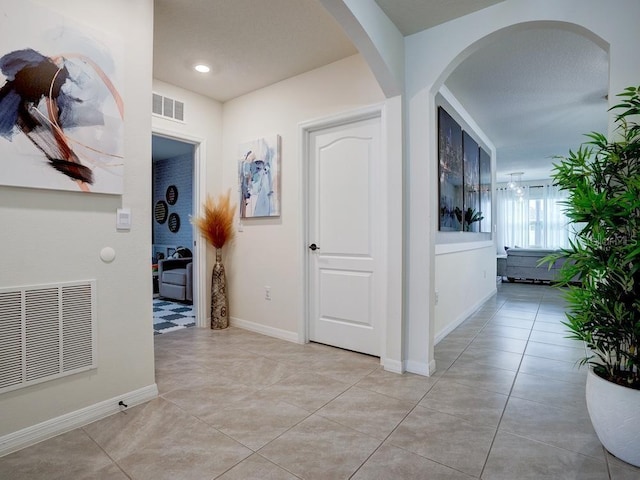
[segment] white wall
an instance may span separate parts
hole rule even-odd
[[[222,131],[222,104],[215,100],[164,82],[153,79],[153,92],[185,103],[185,117],[183,123],[153,115],[152,126],[154,133],[183,140],[197,145],[195,156],[199,164],[193,172],[200,171],[200,184],[194,187],[194,216],[201,215],[202,204],[208,194],[214,197],[222,192]],[[192,234],[198,245],[193,248],[195,263],[194,277],[199,276],[202,280],[201,285],[194,285],[194,304],[196,308],[198,326],[207,326],[210,322],[210,295],[211,273],[215,259],[215,250],[203,238],[195,228]],[[194,228],[184,218],[181,228]],[[206,257],[206,262],[199,262],[198,257]]]
[[[219,191],[222,185],[222,176],[220,172],[222,165],[221,153],[222,149],[222,104],[210,98],[153,78],[153,92],[181,101],[185,103],[185,118],[183,123],[155,115],[152,116],[152,124],[153,132],[175,137],[187,139],[191,142],[200,142],[202,150],[202,160],[206,167],[205,172],[205,182],[208,191]]]
[[[356,0],[319,0],[345,31],[360,53],[365,59],[386,96],[390,98],[400,95],[404,88],[404,37],[395,25],[375,2]]]
[[[0,447],[8,434],[124,394],[148,387],[155,389],[152,327],[150,257],[151,231],[151,185],[150,136],[153,0],[130,1],[126,0],[52,0],[41,4],[86,25],[122,37],[125,46],[125,84],[121,91],[125,106],[125,174],[123,195],[105,195],[17,188],[0,186],[0,244],[4,253],[0,277],[0,287],[5,287],[87,279],[97,279],[98,369],[0,395]],[[122,206],[131,207],[133,224],[130,232],[116,232],[116,209]],[[116,260],[105,264],[99,257],[100,250],[108,245],[116,250]]]
[[[487,300],[496,293],[496,256],[493,241],[484,241],[471,244],[441,244],[436,246],[435,253],[435,292],[437,292],[438,301],[434,309],[434,344],[438,342],[465,320]]]
[[[437,183],[436,94],[449,73],[465,58],[487,42],[518,28],[526,28],[527,22],[552,22],[582,33],[605,47],[609,45],[610,59],[610,102],[615,100],[615,95],[627,86],[637,84],[640,77],[640,63],[629,60],[637,57],[635,49],[640,39],[640,32],[636,25],[640,12],[640,3],[635,0],[620,0],[614,8],[600,0],[508,0],[488,8],[405,38],[406,89],[408,128],[409,225],[409,244],[408,259],[409,279],[407,331],[407,362],[415,372],[433,368],[433,343],[436,333],[434,302],[435,278],[435,232],[437,228]]]
[[[462,130],[467,132],[491,157],[492,192],[494,189],[496,174],[496,150],[493,143],[453,94],[443,85],[434,99],[436,107],[442,106],[453,119],[461,126]],[[491,233],[469,232],[452,232],[436,231],[436,244],[469,243],[491,240]],[[495,202],[492,201],[492,207],[491,218],[495,218]],[[438,230],[439,218],[438,217],[435,227]]]
[[[494,242],[490,233],[458,232],[437,232],[435,238],[434,288],[438,300],[437,305],[434,297],[434,343],[438,343],[442,338],[452,331],[496,292],[496,263]],[[451,92],[443,85],[435,99],[436,106],[443,106],[456,122],[479,143],[481,147],[491,155],[492,173],[492,184],[495,184],[495,146]],[[492,199],[492,218],[495,218],[495,201]],[[436,215],[435,229],[437,230],[439,220]]]
[[[276,218],[244,220],[243,231],[238,233],[234,244],[225,249],[224,256],[230,295],[230,313],[232,321],[291,340],[297,340],[298,323],[303,313],[303,253],[302,197],[299,123],[384,101],[384,95],[362,58],[356,55],[327,66],[284,81],[225,103],[223,110],[224,137],[223,146],[223,190],[231,188],[237,203],[238,195],[237,178],[238,144],[269,134],[280,134],[282,147],[281,166],[281,216]],[[271,302],[264,299],[264,285],[271,286]]]

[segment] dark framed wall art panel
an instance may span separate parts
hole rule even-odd
[[[480,211],[480,177],[479,154],[479,145],[465,130],[463,133],[463,153],[464,193],[463,208],[461,212],[456,212],[460,222],[463,224],[463,231],[479,232],[479,220],[482,215]]]
[[[463,167],[462,127],[442,108],[438,107],[438,116],[439,182],[439,231],[462,231],[462,224],[455,213],[463,210],[463,190],[464,186]]]
[[[491,156],[481,146],[479,149],[480,173],[480,209],[484,218],[480,222],[480,232],[487,233],[492,233],[492,212],[491,163]]]

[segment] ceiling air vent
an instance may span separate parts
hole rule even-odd
[[[152,110],[153,114],[177,121],[184,122],[184,103],[168,97],[153,93]]]

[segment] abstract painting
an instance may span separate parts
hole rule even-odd
[[[272,217],[280,215],[280,136],[272,135],[241,144],[239,148],[239,162],[240,206],[239,210],[240,218]]]
[[[121,40],[73,21],[36,3],[22,2],[4,2],[0,9],[0,153],[0,185],[100,193],[120,194],[123,190],[124,149],[124,105],[120,93],[123,80],[123,45]]]
[[[462,130],[460,126],[443,108],[438,107],[438,137],[439,159],[439,230],[444,231],[462,231],[462,224],[455,213],[463,211],[463,165]]]
[[[480,222],[480,232],[491,233],[492,231],[492,225],[491,212],[492,208],[491,173],[491,157],[484,149],[480,147],[479,160],[480,158],[480,208],[484,217]]]
[[[463,228],[466,231],[479,232],[479,220],[482,215],[480,211],[480,181],[479,158],[479,145],[465,130],[463,133],[463,155],[464,189]]]

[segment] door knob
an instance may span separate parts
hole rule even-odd
[[[307,247],[313,251],[318,250],[319,250],[319,247],[314,243],[313,243]]]

